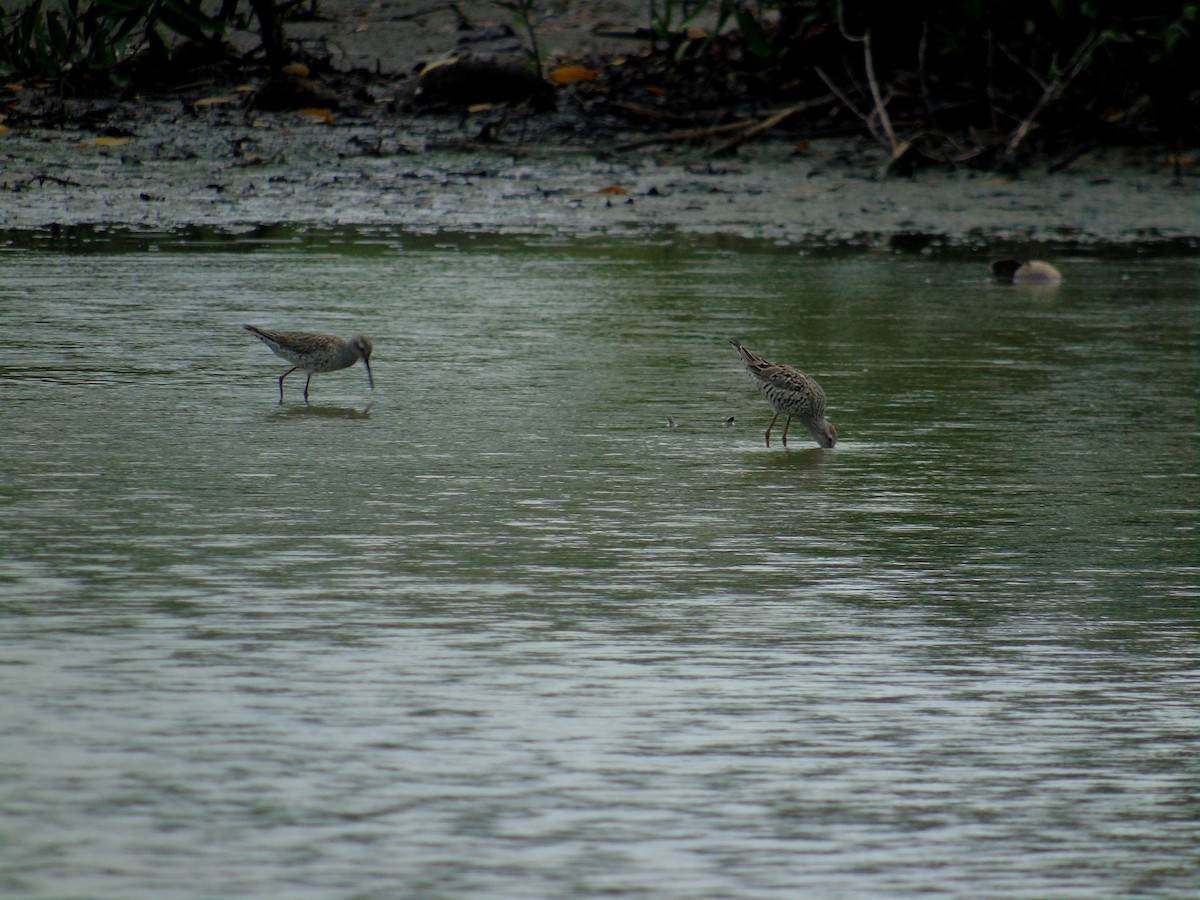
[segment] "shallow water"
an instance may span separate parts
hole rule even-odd
[[[510,240],[289,232],[269,238],[203,242],[137,237],[8,250],[0,293],[0,534],[0,892],[6,896],[571,897],[1180,897],[1200,890],[1196,852],[1200,556],[1197,539],[1200,262],[1195,258],[1066,258],[1058,290],[997,288],[977,260],[883,254],[809,256],[745,243]],[[762,443],[769,414],[724,339],[731,336],[821,379],[842,442],[822,452],[797,428],[787,449]],[[239,327],[242,322],[371,335],[376,391],[361,368],[314,377],[309,407],[293,374],[281,408],[275,379],[288,367]]]

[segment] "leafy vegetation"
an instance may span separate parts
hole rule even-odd
[[[10,77],[34,77],[58,83],[65,89],[78,91],[126,83],[128,62],[143,53],[169,58],[176,38],[202,43],[219,39],[224,24],[204,13],[201,0],[66,0],[48,5],[41,0],[33,0],[26,8],[8,17],[0,27],[0,73]]]
[[[543,20],[537,10],[537,0],[492,0],[493,4],[509,12],[517,28],[525,33],[529,42],[526,52],[526,63],[531,73],[541,79],[544,74],[544,57],[538,41],[538,30]]]
[[[987,164],[1014,165],[1033,145],[1044,150],[1057,135],[1075,143],[1191,139],[1200,136],[1200,69],[1195,64],[1200,3],[1150,0],[1136,6],[1114,0],[1012,0],[1003,4],[969,0],[915,0],[911,3],[883,4],[857,0],[651,0],[649,10],[653,40],[667,49],[642,61],[637,70],[614,73],[615,86],[642,111],[680,121],[677,110],[689,110],[695,122],[765,104],[791,104],[805,113],[792,118],[807,135],[861,130],[873,136],[895,163],[980,161]],[[701,20],[713,24],[705,34],[694,27]]]
[[[638,127],[650,133],[670,127],[689,141],[706,129],[728,136],[733,122],[747,122],[747,135],[786,128],[797,138],[853,133],[869,134],[885,152],[885,168],[902,170],[927,162],[1014,166],[1033,153],[1064,154],[1099,143],[1181,142],[1200,139],[1200,68],[1196,64],[1200,0],[1146,0],[1135,7],[1119,0],[925,0],[888,4],[859,0],[646,0],[644,25],[634,33],[646,39],[645,52],[629,54],[623,60],[553,68],[548,75],[589,128]],[[206,57],[182,52],[183,47],[217,48],[226,32],[256,23],[262,47],[239,62],[265,62],[272,75],[284,73],[294,54],[283,27],[289,17],[318,15],[319,0],[49,0],[30,0],[22,10],[0,17],[0,76],[52,84],[63,94],[102,93],[132,83],[161,83],[165,71],[182,83]],[[488,0],[508,13],[525,47],[527,67],[539,82],[547,76],[541,29],[549,14],[542,0]]]

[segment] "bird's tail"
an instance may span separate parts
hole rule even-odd
[[[735,348],[744,364],[751,367],[763,364],[763,359],[748,349],[737,339],[730,339],[729,342]]]
[[[273,336],[264,330],[254,325],[244,323],[243,328],[260,339],[265,342],[269,342],[273,340]]]

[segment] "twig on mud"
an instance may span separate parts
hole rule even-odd
[[[710,151],[708,155],[720,155],[734,149],[744,141],[772,128],[793,115],[823,106],[835,99],[835,95],[830,94],[822,97],[805,101],[777,111],[760,120],[744,119],[718,125],[673,131],[655,135],[649,135],[615,146],[619,153],[658,143],[669,143],[688,142],[735,132],[741,133]]]
[[[739,134],[710,151],[710,155],[716,156],[726,154],[732,151],[745,141],[775,127],[788,118],[796,114],[824,106],[836,99],[836,95],[832,93],[818,98],[808,100],[780,110],[760,121],[751,125]]]
[[[1085,67],[1094,53],[1107,40],[1104,34],[1093,31],[1084,40],[1075,51],[1064,70],[1050,83],[1046,84],[1034,73],[1025,68],[1043,87],[1043,94],[1010,137],[1005,154],[1006,161],[1011,164],[1019,147],[1033,129],[1037,119],[1046,108],[1063,94],[1070,83]]]
[[[1064,169],[1099,146],[1099,141],[1091,139],[1074,146],[1048,165],[1046,170],[1048,174],[1056,174]]]
[[[692,141],[751,127],[756,123],[748,120],[734,122],[699,128],[673,131],[655,135],[650,135],[618,145],[614,148],[619,152],[623,152],[658,143],[671,143]]]
[[[680,115],[674,112],[660,110],[625,101],[613,100],[608,104],[614,108],[619,109],[639,117],[659,121],[672,121],[686,123],[694,121],[694,117]]]
[[[458,30],[463,31],[471,30],[473,26],[461,11],[456,3],[435,3],[415,10],[392,14],[388,17],[387,21],[396,22],[413,21],[434,14],[440,13],[448,9],[456,16],[458,24]]]
[[[0,188],[15,193],[19,192],[25,188],[35,185],[39,187],[43,186],[48,182],[59,186],[70,187],[82,187],[79,182],[51,175],[47,173],[39,173],[19,180],[0,182]]]

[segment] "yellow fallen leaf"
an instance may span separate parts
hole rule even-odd
[[[229,96],[216,96],[214,97],[206,97],[195,101],[193,105],[197,107],[211,106],[236,102],[237,98]]]
[[[326,108],[301,108],[300,112],[308,117],[322,121],[326,123],[331,124],[336,120],[331,110]]]
[[[309,67],[302,63],[298,62],[294,62],[283,66],[280,70],[282,74],[294,77],[303,78],[308,77],[310,73]]]
[[[617,195],[624,195],[628,194],[628,190],[622,186],[614,184],[607,186],[596,191],[594,193],[598,194]]]
[[[441,60],[436,60],[428,64],[422,68],[419,74],[422,77],[432,70],[438,68],[445,66],[452,65],[458,62],[460,58],[451,56]]]
[[[131,139],[125,137],[103,136],[99,136],[86,143],[98,147],[112,147],[123,146],[131,143]]]
[[[581,81],[590,81],[595,79],[599,74],[598,70],[583,66],[575,65],[557,67],[549,72],[550,78],[559,84],[569,84]]]
[[[845,187],[847,183],[846,181],[837,181],[821,187],[805,188],[796,189],[795,193],[802,195],[808,195],[838,191]]]

